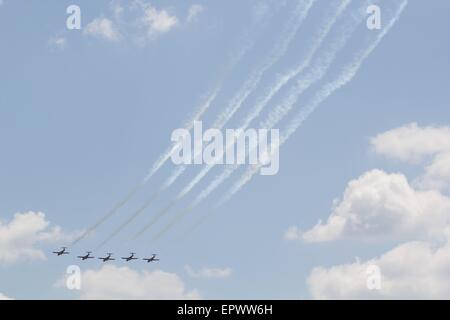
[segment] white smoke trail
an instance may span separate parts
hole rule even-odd
[[[99,245],[96,249],[97,250],[104,246],[106,244],[126,227],[130,224],[136,219],[156,200],[160,194],[168,188],[173,182],[173,180],[177,178],[183,171],[181,166],[179,172],[174,172],[174,175],[170,176],[163,184],[159,189],[152,194],[150,198],[148,198],[144,204],[129,217],[120,225],[102,242]]]
[[[288,82],[296,77],[309,67],[310,64],[317,51],[321,46],[324,40],[328,35],[332,27],[351,2],[353,0],[343,0],[333,12],[332,11],[331,17],[327,16],[324,18],[325,22],[319,29],[315,35],[313,44],[309,49],[305,57],[297,66],[276,79],[275,83],[269,88],[264,96],[260,98],[247,116],[242,122],[240,128],[246,129],[254,119],[259,116],[261,112],[271,100]]]
[[[260,128],[272,129],[292,108],[295,102],[302,93],[312,85],[323,78],[334,59],[339,51],[345,44],[357,26],[362,20],[362,15],[357,18],[348,20],[343,28],[342,36],[337,39],[330,47],[323,56],[318,58],[315,66],[311,68],[312,70],[299,79],[296,84],[290,91],[288,97],[269,114],[268,119],[259,125]],[[350,0],[344,0],[337,9],[332,19],[326,17],[326,26],[319,31],[315,41],[305,61],[291,71],[282,76],[277,84],[273,86],[263,100],[261,104],[257,104],[245,119],[243,125],[240,130],[244,131],[252,120],[259,115],[264,107],[277,91],[289,81],[293,75],[297,75],[310,65],[312,59],[338,18],[350,3]],[[202,201],[233,173],[239,167],[238,165],[226,166],[222,174],[216,177],[196,198],[191,205],[193,207],[197,205]],[[209,171],[212,166],[206,166],[203,171]],[[199,175],[203,173],[203,177],[206,173],[202,171]]]
[[[215,87],[209,94],[206,98],[204,102],[196,111],[190,119],[186,121],[183,127],[185,130],[189,131],[194,127],[194,122],[200,120],[203,115],[207,112],[213,102],[216,98],[220,91],[224,83],[225,77],[222,77],[218,83]],[[174,142],[158,159],[153,165],[144,179],[144,183],[146,183],[165,163],[171,156],[180,146],[180,142]],[[226,74],[234,68],[253,45],[253,41],[247,41],[246,45],[243,46],[236,55],[233,55],[232,59],[227,68]]]
[[[285,117],[293,107],[298,98],[302,95],[305,90],[324,77],[337,54],[345,45],[359,24],[360,24],[364,17],[362,14],[347,20],[338,33],[342,33],[325,51],[325,53],[317,58],[317,62],[311,67],[311,71],[306,74],[298,80],[295,86],[291,89],[289,94],[280,105],[270,112],[266,121],[262,122],[259,127],[269,130]],[[154,239],[158,239],[174,225],[180,219],[194,208],[201,202],[222,183],[236,170],[239,168],[239,165],[230,165],[203,190],[200,193],[188,207],[176,215],[163,229]],[[295,73],[300,72],[306,67],[310,65],[313,56],[337,19],[348,5],[350,4],[350,0],[344,0],[338,8],[334,15],[333,19],[327,19],[327,26],[319,31],[321,39],[316,40],[310,53],[312,53],[305,62],[300,64],[301,68],[296,68],[282,77],[283,81]],[[190,183],[182,192],[182,196],[188,193],[216,164],[212,164],[206,166]],[[244,121],[244,124],[248,124],[252,121],[248,121],[249,117],[257,116],[253,109]],[[271,88],[282,88],[278,84]],[[242,132],[247,128],[240,128]],[[233,147],[234,143],[226,148]],[[271,90],[268,94],[272,94]]]
[[[234,97],[231,100],[228,106],[215,120],[211,127],[217,129],[221,130],[224,126],[240,108],[244,102],[255,89],[262,79],[265,72],[271,68],[286,52],[290,44],[294,38],[303,22],[306,18],[312,6],[318,0],[302,0],[297,6],[287,24],[279,43],[275,44],[274,49],[266,61],[254,71]],[[174,204],[190,192],[195,186],[207,173],[211,169],[209,164],[206,168],[190,182],[176,197],[171,203]],[[134,237],[142,234],[152,225],[156,222],[154,218]],[[182,172],[186,169],[187,165],[180,165]],[[159,212],[169,212],[166,208]],[[194,154],[194,160],[199,154]],[[160,213],[157,217],[161,217]],[[169,155],[167,159],[171,156]]]
[[[252,36],[252,32],[259,23],[267,17],[265,13],[258,12],[250,28],[243,37],[244,44],[237,53],[235,53],[225,69],[224,75],[220,78],[216,86],[207,96],[203,104],[199,107],[191,118],[185,122],[184,129],[191,130],[195,121],[199,120],[209,108],[219,93],[222,87],[226,77],[236,66],[254,44],[254,40]],[[102,217],[98,220],[77,238],[68,245],[73,246],[88,236],[111,217],[139,192],[164,164],[177,149],[179,147],[179,143],[173,143],[155,162],[147,174],[141,182],[131,189],[129,193]],[[169,185],[164,188],[168,188],[178,177],[182,173],[184,169],[179,170],[175,170],[167,181],[171,181]],[[146,202],[152,202],[150,199]]]
[[[297,116],[290,122],[280,140],[280,148],[302,124],[315,109],[334,92],[351,81],[357,73],[365,60],[373,51],[398,20],[409,1],[404,0],[399,7],[393,18],[389,21],[388,25],[381,30],[373,42],[364,50],[357,54],[355,59],[347,66],[337,79],[324,85],[317,93],[309,104],[297,114]],[[248,183],[261,167],[261,165],[252,165],[232,187],[218,204],[216,207],[220,206],[226,202],[241,189],[244,185]]]
[[[193,128],[194,122],[199,120],[210,107],[212,103],[215,99],[222,88],[225,77],[222,77],[212,92],[208,96],[205,101],[197,110],[191,118],[185,123],[184,128],[189,131]],[[233,55],[225,73],[226,74],[234,68],[241,60],[254,44],[254,39],[250,35],[251,32],[247,32],[244,38],[243,36],[245,45],[235,54]],[[180,146],[180,142],[175,142],[162,154],[154,164],[147,175],[144,180],[146,182],[158,171],[171,156]],[[261,13],[258,11],[255,19],[254,24],[257,24],[266,17],[265,12]],[[251,30],[255,28],[251,28]],[[252,38],[252,40],[248,39]]]
[[[308,14],[310,9],[317,0],[304,0],[299,3],[286,27],[285,34],[281,37],[281,41],[274,46],[274,50],[265,62],[253,72],[238,92],[231,100],[227,108],[220,114],[218,116],[211,127],[217,129],[221,130],[225,125],[241,107],[244,102],[258,85],[266,71],[272,67],[286,52],[290,44],[297,33],[301,25]],[[205,169],[190,183],[188,187],[180,193],[185,195],[196,185],[209,170]],[[165,158],[167,160],[174,151],[173,149]],[[194,154],[195,159],[199,154]],[[191,128],[193,125],[193,120],[191,123]],[[186,165],[183,165],[184,169],[186,169]],[[343,0],[347,2],[351,0]]]

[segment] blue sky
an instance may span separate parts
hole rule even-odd
[[[52,250],[67,243],[67,237],[90,226],[138,183],[170,143],[171,132],[182,126],[211,90],[224,79],[218,95],[202,119],[205,125],[211,124],[252,72],[264,61],[277,43],[298,1],[141,1],[133,6],[127,1],[2,1],[0,7],[0,162],[0,227],[9,225],[17,213],[42,212],[50,224],[35,232],[49,232],[54,225],[62,227],[43,240],[33,233],[34,240],[6,236],[14,226],[0,230],[0,286],[0,294],[14,298],[46,298],[109,297],[101,282],[110,275],[113,280],[140,277],[170,286],[184,286],[184,297],[219,298],[332,298],[324,288],[333,288],[331,273],[320,278],[330,282],[321,287],[311,275],[313,268],[354,263],[356,256],[363,261],[385,261],[374,259],[407,241],[424,240],[420,231],[398,239],[399,229],[391,236],[378,235],[372,239],[362,240],[355,234],[330,241],[304,241],[300,232],[286,241],[285,233],[290,226],[306,232],[335,212],[333,200],[338,204],[350,181],[376,168],[388,175],[398,173],[408,178],[419,199],[425,191],[440,193],[445,212],[448,191],[445,187],[413,184],[439,156],[448,154],[445,145],[450,116],[450,46],[448,39],[450,4],[446,1],[410,1],[400,18],[364,63],[352,80],[322,103],[280,150],[280,172],[273,176],[256,176],[228,202],[216,210],[211,209],[246,169],[241,168],[203,203],[156,243],[150,240],[162,223],[137,240],[128,240],[155,212],[166,205],[199,171],[199,166],[192,166],[135,222],[93,255],[99,256],[110,251],[122,256],[133,250],[141,256],[157,252],[162,260],[156,264],[116,262],[105,271],[98,261],[80,262],[73,256],[93,249],[158,188],[174,167],[169,160],[137,195],[92,235],[70,248],[72,255],[58,258],[51,255]],[[249,109],[273,82],[303,59],[333,2],[317,0],[283,56],[264,75],[261,81],[225,128],[236,128]],[[277,126],[282,130],[298,109],[307,102],[321,85],[335,78],[346,64],[382,30],[368,30],[363,22],[338,54],[324,79],[307,90],[295,105],[293,112]],[[395,152],[405,146],[400,143],[389,149],[387,140],[371,138],[415,122],[418,126],[406,136],[427,136],[434,128],[439,139],[418,138],[424,145],[439,145],[427,153],[423,152],[424,161],[406,161]],[[86,275],[86,287],[79,292],[56,285],[71,264],[78,264]],[[364,2],[353,0],[317,52],[318,57],[336,37],[338,28]],[[66,30],[66,7],[76,3],[81,9],[82,30]],[[187,205],[223,168],[218,166],[163,221]],[[401,1],[378,1],[384,28]],[[292,80],[274,98],[261,115],[262,120],[288,93]],[[204,213],[212,217],[186,237],[181,235]],[[235,67],[229,69],[230,61],[250,42],[249,48]],[[380,297],[403,297],[405,290],[381,292]],[[428,296],[449,297],[450,288],[439,288]],[[130,284],[122,296],[139,298]],[[142,25],[142,17],[150,12],[153,23]],[[161,297],[161,293],[152,291],[141,298]],[[12,259],[8,250],[25,250]],[[338,297],[357,297],[358,292],[344,293]],[[29,254],[29,246],[46,255]],[[116,8],[124,9],[121,17],[114,14]],[[94,21],[106,21],[110,23],[95,25]],[[388,275],[388,284],[397,283]]]

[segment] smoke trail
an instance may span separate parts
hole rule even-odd
[[[289,46],[309,12],[312,6],[318,0],[304,0],[299,3],[289,21],[279,43],[274,46],[274,50],[269,56],[267,60],[253,72],[235,96],[231,100],[227,108],[220,114],[218,116],[211,127],[221,130],[225,125],[241,107],[243,103],[258,85],[266,71],[272,67],[286,52]],[[177,196],[173,202],[180,200],[207,174],[210,169],[211,169],[209,164],[205,169],[190,182]],[[135,237],[141,234],[157,221],[153,220],[143,228]],[[163,210],[159,212],[163,212],[165,213],[169,210]],[[183,169],[184,172],[186,165],[182,165]],[[199,154],[194,154],[195,159]],[[160,218],[162,215],[158,215]]]
[[[214,90],[209,94],[206,100],[190,120],[187,121],[184,127],[188,131],[192,129],[194,122],[200,119],[201,117],[209,108],[219,92],[222,85],[222,81],[220,81],[220,84],[216,86]],[[168,148],[158,159],[154,164],[144,179],[143,184],[147,183],[151,178],[165,163],[171,156],[180,146],[180,142],[174,142],[171,147]]]
[[[325,22],[314,37],[315,40],[313,44],[309,49],[304,59],[294,68],[276,79],[275,84],[273,84],[262,98],[260,98],[247,116],[242,122],[240,128],[246,129],[254,119],[259,116],[261,112],[271,100],[279,91],[283,87],[291,80],[299,75],[307,68],[308,68],[313,58],[317,51],[321,46],[324,40],[328,35],[332,27],[351,2],[353,0],[343,0],[334,11],[332,11],[331,17],[326,15]]]
[[[343,35],[335,42],[324,56],[318,59],[317,65],[307,74],[297,81],[296,87],[292,88],[288,97],[276,108],[269,115],[268,119],[258,126],[270,130],[291,110],[295,102],[301,94],[313,84],[321,79],[326,73],[339,50],[343,47],[357,26],[362,21],[362,15],[359,19],[349,20],[343,29]],[[277,92],[294,76],[300,74],[305,68],[309,67],[312,59],[338,18],[350,3],[350,0],[344,0],[338,8],[332,19],[326,19],[328,22],[325,27],[320,30],[314,44],[309,52],[305,61],[291,71],[287,72],[268,92],[266,95],[247,116],[243,122],[243,126],[239,129],[242,133],[246,129],[253,119],[257,117],[265,106],[273,96]],[[191,205],[196,206],[212,192],[236,170],[240,166],[234,165],[226,168],[221,175],[217,176],[197,197]],[[197,178],[200,179],[215,165],[211,165],[205,167]]]
[[[222,87],[226,77],[235,67],[254,44],[254,40],[248,40],[252,38],[252,31],[258,23],[266,17],[266,13],[257,13],[249,32],[248,30],[243,37],[244,44],[236,54],[232,55],[232,59],[228,64],[214,89],[208,94],[205,100],[190,119],[185,122],[184,129],[191,130],[195,121],[199,120],[209,108],[219,93]],[[91,226],[77,238],[68,245],[73,246],[88,236],[107,220],[111,217],[142,189],[152,177],[165,163],[176,150],[179,146],[179,143],[173,143],[155,162],[147,174],[141,182],[131,189],[129,193],[102,217]],[[182,172],[174,171],[171,177],[176,177],[172,180],[170,177],[171,185]],[[150,200],[146,201],[152,203],[153,194]]]
[[[363,18],[362,15],[357,18],[348,20],[342,28],[342,35],[330,47],[322,57],[318,58],[318,63],[313,67],[311,71],[297,81],[297,84],[291,89],[290,93],[283,103],[272,111],[269,115],[267,120],[260,125],[261,128],[272,129],[292,108],[295,102],[301,94],[313,84],[321,79],[325,74],[339,51],[345,44]],[[277,92],[294,76],[300,73],[309,66],[316,52],[328,34],[338,18],[350,3],[350,0],[343,0],[335,11],[332,20],[328,16],[326,26],[319,30],[316,40],[309,52],[306,59],[291,71],[288,72],[272,87],[261,101],[247,116],[243,121],[243,125],[240,129],[242,133],[254,118],[258,116],[261,111],[273,96]],[[227,168],[218,176],[203,190],[199,194],[186,210],[176,216],[164,230],[167,230],[202,201],[232,174],[239,166],[237,165],[227,166]],[[184,192],[185,193],[189,192],[216,164],[212,164],[204,167],[204,169],[193,179]],[[233,147],[234,143],[227,147]]]
[[[185,130],[189,131],[194,127],[194,122],[199,120],[210,107],[213,102],[219,93],[224,83],[225,77],[223,76],[215,87],[206,98],[204,102],[197,110],[191,118],[185,122],[184,127]],[[177,149],[180,145],[180,142],[174,142],[158,159],[152,166],[144,180],[144,184],[158,171]],[[227,68],[226,74],[228,74],[240,61],[253,44],[254,42],[248,41],[246,45],[235,55]]]
[[[301,94],[313,84],[321,79],[326,73],[340,50],[346,43],[363,19],[363,15],[347,20],[341,31],[342,35],[327,49],[325,54],[317,59],[319,61],[313,66],[311,71],[298,80],[296,85],[291,89],[288,97],[284,99],[283,103],[273,110],[269,115],[267,120],[261,123],[259,127],[271,130],[293,107],[295,102]],[[335,10],[331,19],[327,17],[325,26],[319,29],[318,35],[305,60],[292,70],[288,72],[268,91],[266,95],[247,116],[243,122],[243,126],[237,131],[242,133],[253,119],[258,116],[261,111],[273,96],[277,92],[295,75],[300,73],[311,64],[311,61],[324,40],[339,17],[352,1],[349,0],[343,0]],[[187,208],[176,215],[155,238],[158,239],[174,225],[185,215],[191,211],[232,174],[240,166],[236,165],[230,165],[224,170],[221,175],[217,176],[194,200]],[[183,191],[185,195],[218,163],[206,165],[202,170],[190,183]],[[226,149],[233,147],[237,137],[234,140]]]
[[[220,91],[227,75],[241,60],[254,44],[254,38],[252,35],[256,25],[266,18],[267,13],[267,9],[262,12],[258,11],[255,15],[252,28],[244,34],[242,41],[245,43],[238,52],[233,55],[224,73],[225,75],[221,77],[216,86],[208,96],[205,101],[197,110],[189,120],[185,122],[184,129],[189,131],[193,128],[194,122],[199,120],[207,110],[208,110]],[[180,146],[180,142],[176,142],[164,152],[152,166],[144,180],[146,182],[158,171],[177,149]]]
[[[156,200],[160,194],[164,191],[172,184],[173,180],[177,178],[183,171],[180,166],[180,170],[173,175],[169,177],[159,189],[152,194],[150,198],[147,199],[145,203],[120,225],[101,243],[99,245],[96,249],[97,250],[101,248],[113,238],[121,231],[127,226],[131,223],[137,218]]]
[[[71,242],[68,246],[69,247],[70,247],[76,244],[80,241],[87,237],[89,235],[102,224],[108,219],[112,216],[131,199],[142,187],[142,183],[133,188],[127,195],[125,198],[118,203],[100,219],[91,226],[78,237]]]
[[[376,39],[364,50],[357,54],[355,59],[347,66],[337,79],[324,85],[316,94],[308,105],[298,113],[296,117],[291,121],[282,137],[280,141],[280,146],[286,142],[290,137],[302,124],[315,109],[334,92],[351,81],[357,73],[365,60],[373,51],[398,20],[409,1],[404,0],[399,7],[395,15],[384,29],[378,33]],[[261,165],[252,165],[234,185],[216,207],[223,205],[247,183],[248,183],[261,167]]]
[[[263,64],[256,70],[252,74],[235,97],[231,101],[229,105],[221,115],[220,114],[214,123],[213,122],[212,128],[221,129],[231,118],[242,105],[245,100],[258,85],[266,71],[272,67],[282,56],[284,56],[290,44],[297,33],[304,20],[305,20],[312,6],[318,0],[306,0],[299,3],[288,23],[279,42],[274,45],[274,50]]]
[[[179,199],[175,198],[176,199],[171,200],[168,205],[167,205],[158,211],[147,224],[134,235],[130,240],[134,240],[138,238],[143,234],[152,226],[159,221],[160,218],[172,209]]]
[[[274,46],[274,50],[266,61],[258,68],[253,73],[245,83],[238,93],[234,96],[229,105],[216,119],[211,127],[221,130],[235,113],[241,107],[243,103],[250,94],[257,86],[261,80],[265,72],[277,62],[286,52],[290,44],[297,32],[316,0],[308,0],[299,3],[285,30],[286,35],[282,36],[282,40]],[[207,165],[180,193],[178,197],[181,199],[183,197],[206,175],[213,165]],[[347,2],[351,0],[344,0]],[[196,154],[194,158],[198,155]]]

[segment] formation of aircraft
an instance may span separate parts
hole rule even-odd
[[[87,251],[85,255],[81,255],[76,257],[84,261],[89,259],[93,259],[97,258],[91,255],[92,251]],[[129,262],[133,260],[138,260],[139,258],[135,256],[137,254],[131,251],[130,256],[126,257],[121,257],[121,259],[127,261],[125,262]],[[113,253],[106,253],[108,254],[104,257],[98,257],[99,260],[102,260],[102,262],[106,262],[115,260],[117,259],[113,258],[112,259]],[[61,247],[61,250],[51,252],[59,256],[71,254],[68,252],[66,247]],[[144,258],[141,260],[147,261],[147,263],[160,261],[159,260],[156,254],[152,254],[152,256],[148,258]]]

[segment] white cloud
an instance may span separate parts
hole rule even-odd
[[[429,237],[442,236],[444,231],[442,227],[448,224],[450,215],[450,199],[436,190],[420,191],[414,189],[408,182],[405,176],[401,174],[389,174],[379,170],[373,170],[366,173],[357,179],[349,182],[342,199],[337,205],[325,223],[320,222],[310,230],[303,233],[302,238],[306,241],[311,242],[328,241],[348,237],[363,239],[371,239],[413,237]]]
[[[57,37],[53,37],[49,40],[49,44],[52,49],[59,50],[63,50],[67,47],[68,43],[67,39],[65,37],[61,36],[55,36]]]
[[[425,169],[424,174],[416,179],[414,183],[418,188],[427,189],[450,190],[450,127],[434,127],[430,126],[426,127],[419,127],[416,123],[412,123],[399,128],[394,129],[378,135],[371,140],[372,146],[376,153],[385,156],[389,158],[412,163],[420,164],[429,158],[431,159]]]
[[[191,5],[188,11],[188,14],[186,19],[187,23],[189,23],[195,20],[200,13],[204,11],[204,7],[202,5],[198,4],[194,4],[192,5]]]
[[[83,32],[84,34],[110,41],[114,41],[129,40],[133,43],[144,45],[149,39],[153,39],[159,35],[167,33],[179,24],[177,16],[171,13],[169,9],[158,9],[154,7],[149,3],[143,0],[135,0],[130,2],[112,1],[109,6],[110,12],[108,15],[99,17],[95,19],[84,28]],[[199,13],[200,8],[192,5],[192,18]]]
[[[178,24],[178,19],[175,15],[171,15],[167,10],[163,9],[159,10],[149,4],[143,3],[141,5],[143,9],[143,15],[140,20],[141,24],[146,30],[147,36],[151,38],[159,34],[167,33],[174,27]]]
[[[110,41],[116,41],[120,40],[120,34],[114,22],[106,17],[100,17],[95,19],[91,22],[85,27],[83,32],[84,34],[104,39]]]
[[[0,263],[13,263],[20,260],[32,260],[39,259],[41,260],[46,258],[44,252],[37,247],[41,243],[53,243],[68,239],[62,232],[60,227],[56,226],[51,227],[49,221],[47,221],[44,214],[40,212],[29,212],[27,213],[19,213],[15,214],[13,219],[9,222],[4,222],[0,221]]]
[[[0,0],[0,5],[1,7],[4,3],[4,1],[2,0]]]
[[[331,214],[325,223],[320,222],[310,230],[300,235],[305,241],[324,241],[350,237],[358,239],[408,238],[409,242],[399,245],[379,257],[363,262],[357,262],[327,267],[315,267],[307,280],[312,297],[317,299],[388,298],[406,299],[411,298],[450,299],[450,293],[450,207],[450,198],[442,194],[443,190],[448,187],[450,178],[450,129],[446,127],[420,127],[413,123],[378,135],[371,140],[375,152],[392,159],[418,164],[430,160],[422,175],[411,185],[403,174],[389,174],[380,170],[373,170],[350,182],[345,191],[342,200],[338,201]],[[381,272],[381,290],[369,290],[367,283],[369,277],[367,273],[369,266],[377,266]]]
[[[450,190],[450,152],[448,153],[443,153],[437,154],[431,163],[427,166],[426,166],[424,174],[415,181],[415,185],[423,189],[427,189]]]
[[[117,267],[113,265],[106,265],[98,270],[90,270],[83,272],[82,276],[81,299],[99,299],[106,300],[129,299],[173,299],[177,300],[188,299],[198,299],[201,297],[196,290],[191,291],[187,291],[181,279],[175,274],[157,270],[158,271],[138,271],[125,267]]]
[[[231,276],[232,274],[232,269],[228,267],[224,268],[210,268],[204,267],[197,271],[193,270],[188,264],[185,268],[185,269],[189,276],[193,277],[194,278],[209,278],[207,279],[216,278],[227,278]]]
[[[0,300],[12,300],[12,299],[8,297],[0,292]],[[0,1],[0,6],[2,4],[1,1],[1,0]]]
[[[319,267],[314,268],[307,280],[312,297],[316,299],[443,299],[450,299],[450,251],[450,243],[437,247],[425,242],[409,242],[398,246],[377,258],[362,263],[358,261],[354,263],[334,266],[329,268]],[[367,285],[368,277],[368,266],[377,266],[381,273],[381,290],[369,290]]]
[[[450,127],[419,127],[415,122],[383,133],[371,139],[371,143],[376,153],[392,159],[415,163],[422,161],[426,157],[435,155],[444,152],[450,152]]]

